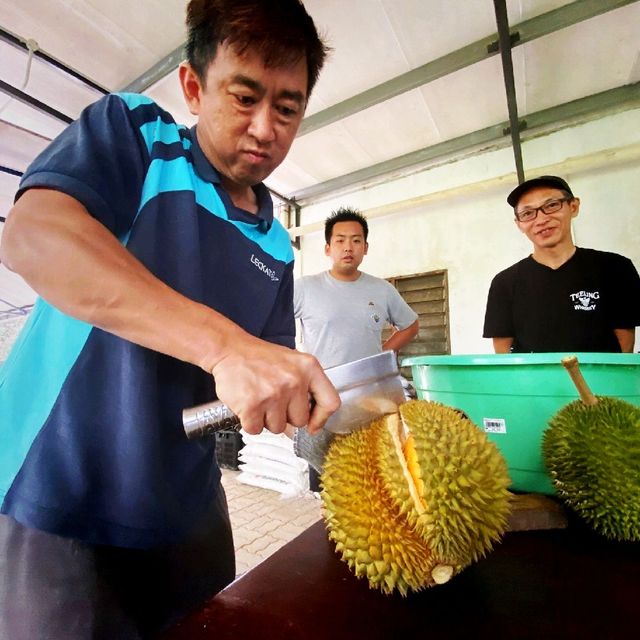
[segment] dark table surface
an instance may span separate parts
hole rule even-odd
[[[355,639],[378,640],[476,638],[550,638],[606,640],[640,638],[640,543],[611,542],[573,522],[568,529],[509,533],[486,558],[464,570],[449,582],[403,598],[399,595],[387,596],[368,588],[366,581],[355,578],[335,553],[322,522],[318,522],[235,582],[164,636],[162,640],[247,639],[298,639],[303,640]]]

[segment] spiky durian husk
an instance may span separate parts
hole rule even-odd
[[[366,578],[371,586],[388,593],[396,589],[404,596],[410,590],[417,591],[435,582],[430,574],[436,563],[424,542],[409,525],[385,490],[374,458],[371,454],[384,424],[380,420],[367,429],[345,436],[337,436],[325,459],[322,477],[322,494],[325,518],[331,539],[336,542],[336,551],[358,577]]]
[[[611,539],[634,541],[640,541],[640,409],[616,398],[599,397],[597,405],[587,406],[580,400],[570,403],[553,416],[543,436],[542,450],[544,459],[559,497],[598,532]]]
[[[415,453],[418,469],[410,467],[404,458],[397,414],[380,419],[365,429],[334,440],[325,459],[321,480],[324,511],[330,538],[336,542],[336,550],[358,576],[367,578],[371,587],[379,588],[388,593],[396,589],[403,594],[442,582],[485,553],[504,531],[509,510],[508,476],[504,459],[495,447],[473,423],[462,419],[455,410],[431,402],[415,401],[401,405],[402,417],[415,438]]]
[[[478,427],[454,409],[435,402],[413,401],[399,407],[402,424],[413,436],[419,475],[419,490],[425,509],[421,513],[416,509],[406,484],[397,482],[401,469],[397,447],[392,446],[391,430],[387,430],[377,444],[381,471],[386,486],[390,487],[393,499],[441,563],[465,566],[485,555],[504,532],[510,510],[509,477],[506,462],[497,448]]]

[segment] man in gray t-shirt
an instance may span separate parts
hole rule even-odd
[[[324,369],[388,350],[397,351],[413,339],[418,331],[418,316],[389,282],[362,272],[358,268],[367,252],[368,225],[365,217],[353,209],[341,208],[325,221],[325,254],[333,261],[330,270],[315,275],[302,277],[294,282],[294,314],[301,324],[303,349],[317,357]],[[386,342],[382,344],[382,332],[387,322],[397,329]]]
[[[303,346],[304,350],[314,355],[325,368],[334,366],[378,353],[385,349],[398,349],[411,340],[417,331],[417,316],[391,284],[384,280],[359,271],[357,280],[340,280],[333,275],[331,270],[314,275],[304,277],[295,282],[294,313],[301,321]],[[394,333],[392,345],[382,344],[382,330],[387,322],[399,330]]]
[[[419,328],[418,317],[391,284],[384,280],[361,272],[358,268],[367,252],[368,225],[365,217],[354,209],[341,208],[328,217],[325,223],[325,254],[331,259],[332,265],[329,271],[297,279],[294,284],[294,314],[301,324],[303,349],[317,358],[325,369],[388,350],[398,351],[415,337]],[[322,452],[330,440],[330,433],[314,438],[307,438],[304,433],[296,434],[295,450],[312,464],[323,457]],[[310,489],[319,491],[318,472],[310,466]],[[382,344],[382,332],[387,322],[396,328],[392,335]]]

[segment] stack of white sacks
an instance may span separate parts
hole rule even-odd
[[[241,431],[244,444],[238,455],[240,473],[237,478],[239,482],[276,491],[286,496],[300,495],[309,491],[309,482],[308,463],[294,454],[293,441],[284,434],[276,434],[263,430],[259,435],[251,435]]]

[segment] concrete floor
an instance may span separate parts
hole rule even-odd
[[[228,469],[222,469],[222,482],[226,492],[233,532],[236,554],[236,575],[238,576],[248,571],[321,518],[321,500],[316,494],[309,492],[297,497],[282,497],[280,493],[270,490],[241,483],[237,479],[240,472]]]

